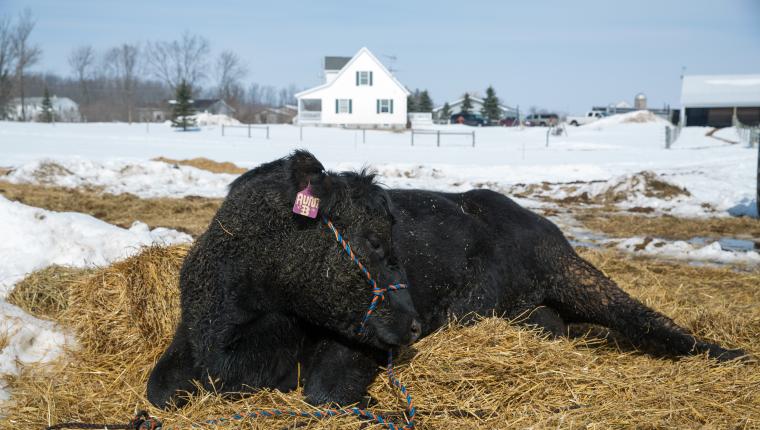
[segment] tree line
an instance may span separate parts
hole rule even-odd
[[[500,101],[493,86],[489,86],[486,90],[486,96],[483,100],[483,105],[479,113],[490,122],[494,123],[502,119],[502,111],[500,107]],[[407,108],[408,112],[432,112],[434,108],[432,99],[428,91],[416,89],[407,97]],[[467,113],[472,113],[473,107],[471,94],[466,92],[462,97],[462,102],[458,111],[454,112],[448,102],[444,103],[441,109],[438,113],[438,119],[444,120],[448,120],[452,114]]]
[[[67,58],[70,73],[65,77],[55,73],[30,72],[31,68],[39,64],[43,55],[42,49],[29,40],[37,22],[30,10],[26,9],[15,17],[0,17],[0,119],[7,119],[15,115],[11,110],[13,98],[20,99],[21,110],[17,119],[30,120],[24,101],[31,96],[42,96],[46,91],[60,97],[67,97],[78,103],[83,121],[138,121],[137,107],[157,106],[174,97],[180,82],[186,82],[195,98],[222,98],[235,109],[237,118],[244,121],[250,120],[262,107],[276,107],[295,103],[294,94],[300,90],[294,84],[284,87],[243,82],[250,72],[247,63],[236,53],[228,49],[212,57],[210,42],[203,36],[187,32],[175,40],[124,43],[99,51],[89,44],[72,48]]]

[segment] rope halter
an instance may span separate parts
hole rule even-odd
[[[327,216],[323,216],[322,221],[332,232],[336,240],[341,246],[352,262],[357,265],[362,272],[366,277],[367,282],[372,288],[373,297],[368,309],[361,322],[358,332],[360,334],[364,333],[366,324],[372,314],[380,303],[384,300],[386,291],[394,291],[407,288],[406,284],[397,283],[388,285],[385,287],[380,287],[365,266],[359,260],[351,248],[349,243],[343,237]]]

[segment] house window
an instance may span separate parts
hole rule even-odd
[[[336,99],[336,113],[340,114],[344,114],[346,113],[351,114],[352,112],[352,99]]]
[[[392,114],[393,112],[393,100],[391,99],[377,99],[376,107],[376,111],[378,114],[383,113],[388,113]]]
[[[356,71],[356,86],[373,86],[373,75],[372,71]]]

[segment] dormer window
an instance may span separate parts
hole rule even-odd
[[[373,86],[373,71],[356,71],[356,86]]]

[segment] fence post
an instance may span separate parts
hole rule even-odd
[[[412,129],[411,132],[411,146],[414,146],[414,129]]]
[[[550,127],[547,129],[546,136],[546,145],[544,146],[548,147],[549,145],[549,137],[552,127]]]
[[[251,124],[248,124],[248,138],[251,138]]]
[[[269,140],[270,138],[270,127],[268,124],[266,127],[266,139]]]
[[[364,129],[362,130],[363,134],[363,144],[366,144],[366,129]]]
[[[222,124],[221,129],[221,134],[224,138],[225,133],[224,132],[224,128],[225,128],[224,124]]]
[[[665,126],[665,147],[666,149],[670,149],[671,143],[672,130],[669,126]]]
[[[472,134],[472,146],[474,149],[475,145],[475,132],[473,129]]]
[[[438,130],[437,133],[437,146],[440,147],[440,130]]]

